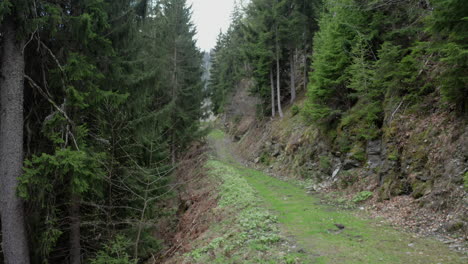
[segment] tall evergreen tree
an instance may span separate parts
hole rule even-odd
[[[23,105],[25,61],[23,52],[26,41],[22,31],[23,22],[21,18],[28,15],[23,13],[24,1],[13,3],[6,1],[1,3],[0,12],[0,17],[2,21],[2,50],[0,92],[0,198],[1,204],[0,208],[2,231],[2,247],[6,264],[15,263],[25,264],[29,263],[29,255],[27,237],[24,220],[23,202],[16,194],[18,179],[22,173],[23,151]]]

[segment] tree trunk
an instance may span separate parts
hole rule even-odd
[[[138,259],[139,249],[139,245],[144,224],[144,219],[146,211],[148,204],[148,191],[150,184],[148,183],[145,191],[144,204],[143,208],[141,212],[140,219],[138,224],[138,228],[137,235],[134,246],[134,258],[135,260]]]
[[[281,118],[283,118],[283,114],[281,105],[281,101],[280,84],[280,70],[279,53],[279,47],[277,43],[277,54],[276,58],[277,72],[277,96],[278,112]]]
[[[70,264],[81,264],[81,254],[80,231],[80,199],[78,195],[72,194],[71,200],[70,211]]]
[[[289,102],[293,103],[296,97],[296,93],[295,78],[295,55],[293,51],[292,50],[290,57],[290,73],[291,97],[291,101]]]
[[[271,101],[272,117],[275,117],[276,113],[275,112],[275,88],[274,84],[273,69],[270,69],[270,73],[271,91]]]
[[[175,166],[177,159],[175,158],[177,158],[175,138],[175,133],[173,130],[171,137],[170,149],[171,155],[171,165],[174,166]]]
[[[24,219],[23,202],[16,194],[18,183],[18,177],[22,176],[23,156],[23,103],[24,81],[24,68],[25,64],[22,50],[24,43],[23,41],[16,41],[16,27],[11,17],[5,17],[3,28],[3,57],[1,62],[2,76],[0,83],[0,200],[0,204],[2,231],[2,247],[5,263],[10,264],[29,264],[29,253]]]
[[[303,57],[304,55],[304,68],[303,72],[304,84],[303,89],[304,87],[304,91],[307,91],[307,86],[308,80],[307,71],[308,67],[307,62],[307,51],[305,48],[304,52]]]
[[[178,87],[178,78],[177,71],[178,67],[177,60],[178,54],[177,43],[175,39],[174,41],[173,62],[172,86],[172,99],[175,103],[175,107],[177,107]],[[172,132],[171,137],[171,147],[170,145],[171,151],[171,164],[174,166],[176,162],[176,145],[175,138],[176,140],[174,128],[173,126],[171,129]],[[175,110],[173,110],[172,119],[173,125],[177,123],[176,117],[174,116]]]

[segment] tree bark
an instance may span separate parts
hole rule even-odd
[[[177,42],[178,41],[174,40],[173,62],[172,86],[172,99],[175,103],[175,105],[177,104],[178,90],[178,78],[177,71],[178,67],[177,60],[178,55]],[[176,140],[174,128],[173,126],[171,129],[172,132],[171,137],[171,164],[174,166],[176,163],[176,145],[175,138]],[[177,123],[176,117],[174,116],[175,110],[174,110],[172,115],[172,119],[173,125]]]
[[[276,114],[275,109],[275,88],[274,84],[273,69],[270,69],[270,73],[271,91],[271,103],[272,113],[272,117],[275,117]]]
[[[145,192],[143,209],[142,209],[139,222],[138,224],[138,228],[137,235],[134,246],[134,259],[138,259],[139,249],[139,245],[144,224],[144,220],[146,212],[146,210],[148,206],[148,194],[150,186],[150,183],[147,183],[146,189]]]
[[[170,147],[171,157],[171,165],[175,166],[177,159],[175,158],[177,158],[175,138],[175,133],[173,130],[171,137],[171,143]]]
[[[276,56],[277,74],[277,96],[278,112],[281,118],[283,118],[283,114],[281,104],[280,84],[280,69],[279,52],[279,46],[277,42],[277,48],[276,46],[277,52]]]
[[[80,226],[80,199],[78,195],[72,194],[71,200],[70,211],[70,264],[81,264],[81,259]]]
[[[29,255],[27,239],[27,234],[24,219],[23,202],[17,195],[18,177],[22,176],[23,156],[23,104],[24,82],[24,69],[25,63],[22,49],[24,45],[24,41],[16,41],[16,26],[13,21],[13,17],[6,17],[4,21],[3,29],[3,57],[1,62],[2,72],[2,77],[0,81],[0,203],[2,231],[2,246],[5,263],[10,264],[29,264]]]
[[[304,91],[307,91],[307,87],[308,79],[307,72],[308,68],[307,61],[307,51],[305,48],[304,53],[304,60],[303,58],[304,62],[303,61],[304,65],[303,73],[304,83],[304,87],[303,85]]]
[[[291,94],[291,98],[290,102],[292,103],[295,101],[296,95],[295,76],[295,55],[294,51],[291,51],[290,60],[290,76]]]

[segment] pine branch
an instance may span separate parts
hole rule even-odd
[[[31,85],[38,90],[38,91],[56,110],[62,114],[70,125],[74,126],[74,122],[69,118],[66,112],[53,101],[51,97],[47,95],[47,94],[32,78],[25,74],[24,78],[28,80]],[[80,150],[75,137],[71,130],[69,126],[67,124],[67,132],[71,137],[73,141],[75,147],[78,151]]]

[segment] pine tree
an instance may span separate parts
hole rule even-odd
[[[465,2],[460,0],[438,0],[433,2],[434,10],[428,21],[428,26],[433,37],[434,43],[429,44],[433,47],[429,49],[440,56],[436,59],[440,62],[442,70],[438,79],[441,86],[441,94],[448,101],[456,104],[458,109],[463,112],[468,112],[468,32],[468,23],[467,18],[468,8]]]
[[[166,85],[166,92],[169,99],[167,110],[170,114],[169,123],[167,129],[170,142],[172,162],[175,163],[177,152],[186,147],[188,143],[194,138],[188,135],[196,136],[198,128],[198,123],[201,116],[201,105],[203,98],[202,88],[203,84],[201,80],[202,72],[201,70],[202,60],[201,54],[196,45],[194,40],[195,30],[190,21],[191,12],[185,0],[168,0],[162,2],[164,15],[166,20],[165,39],[161,47],[170,55],[166,61],[165,68],[169,70],[167,74],[171,76]]]
[[[25,38],[21,34],[21,22],[19,18],[27,14],[22,13],[25,2],[19,1],[13,4],[7,1],[1,3],[0,12],[3,27],[2,38],[2,51],[0,91],[0,189],[2,236],[2,247],[6,264],[15,263],[25,264],[29,263],[29,254],[26,230],[24,220],[23,202],[16,194],[18,179],[22,174],[23,150],[23,105],[25,61],[23,51],[25,44]]]

